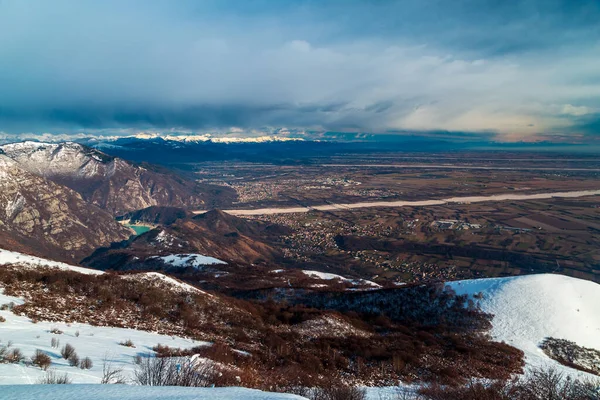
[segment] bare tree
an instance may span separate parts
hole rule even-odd
[[[18,363],[24,360],[25,357],[19,348],[14,348],[7,351],[4,357],[4,361],[8,362],[9,363]]]
[[[62,375],[57,374],[54,370],[50,370],[46,372],[45,376],[40,379],[37,383],[40,384],[71,384],[72,380],[70,379],[66,373]]]
[[[366,390],[354,386],[336,385],[332,385],[326,387],[316,388],[313,393],[311,397],[312,400],[366,400]]]
[[[126,379],[123,375],[123,369],[113,367],[111,359],[108,354],[105,354],[103,362],[103,375],[101,380],[101,384],[126,384]]]
[[[31,359],[32,360],[32,364],[39,366],[42,370],[47,370],[48,368],[51,364],[51,358],[47,354],[42,351],[38,349],[37,349]]]
[[[80,361],[79,357],[76,352],[74,352],[69,355],[68,360],[70,366],[74,366],[76,367],[78,366]]]
[[[548,369],[533,369],[527,378],[517,382],[511,390],[511,398],[516,398],[526,400],[595,400],[600,399],[600,381],[582,380],[572,378],[552,368]]]
[[[69,344],[66,344],[61,350],[61,356],[66,360],[68,360],[75,351],[75,348]]]
[[[433,384],[422,387],[419,391],[420,399],[427,400],[600,400],[600,381],[574,379],[554,369],[536,369],[529,372],[528,376],[506,382],[498,381],[485,383],[479,382],[472,382],[464,386],[452,387]]]
[[[91,359],[88,357],[86,357],[82,359],[79,365],[80,368],[83,369],[90,369],[93,367],[93,363]]]

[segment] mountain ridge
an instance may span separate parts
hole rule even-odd
[[[27,141],[0,146],[4,154],[15,161],[25,170],[75,190],[87,201],[116,215],[156,205],[198,208],[203,208],[209,198],[220,195],[211,187],[198,185],[194,180],[184,178],[164,168],[144,163],[133,163],[75,142],[49,143]],[[221,187],[220,191],[227,191]]]
[[[270,244],[269,238],[287,231],[284,227],[275,226],[262,222],[235,217],[220,210],[211,210],[206,213],[175,220],[172,224],[158,227],[125,242],[115,243],[109,247],[99,249],[82,261],[83,264],[94,268],[109,269],[142,269],[156,266],[155,259],[150,265],[145,262],[152,257],[179,254],[196,253],[226,261],[243,264],[260,263],[272,263],[282,258],[280,250]]]
[[[80,194],[66,187],[29,172],[21,167],[18,163],[5,155],[0,153],[0,246],[15,250],[25,251],[35,255],[64,260],[76,260],[98,247],[114,241],[125,239],[129,236],[129,231],[114,220],[110,214],[84,201]]]

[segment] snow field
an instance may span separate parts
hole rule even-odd
[[[0,323],[0,344],[5,345],[12,341],[11,348],[19,348],[28,359],[38,349],[42,350],[52,358],[52,369],[61,374],[66,372],[74,383],[99,383],[102,377],[103,360],[106,356],[111,359],[113,367],[123,368],[123,375],[130,379],[135,368],[134,356],[153,353],[152,348],[160,343],[172,347],[188,348],[203,345],[210,346],[209,342],[196,341],[179,337],[174,337],[130,329],[106,327],[99,327],[77,323],[68,324],[60,322],[41,322],[33,323],[29,318],[15,315],[10,310],[3,310],[0,314],[7,321]],[[11,364],[0,364],[0,385],[15,384],[34,384],[46,374],[39,367]],[[72,367],[60,355],[60,349],[68,343],[73,346],[80,358],[90,357],[94,366],[89,370],[82,370],[76,367]],[[0,294],[0,305],[9,303],[22,304],[24,300]],[[51,338],[57,338],[60,342],[59,348],[51,348]],[[131,340],[135,347],[125,347],[118,343]],[[49,331],[59,329],[64,334],[54,334]]]
[[[600,350],[600,285],[589,281],[553,274],[541,274],[504,278],[494,278],[459,281],[447,283],[459,294],[475,295],[482,292],[483,298],[475,301],[479,303],[483,311],[494,315],[491,333],[494,340],[502,341],[524,351],[528,369],[535,367],[552,367],[572,375],[578,375],[582,373],[562,365],[546,356],[538,346],[547,337],[570,340],[582,346]]]
[[[239,388],[198,388],[176,387],[160,387],[117,385],[23,385],[19,386],[8,386],[0,387],[0,392],[3,400],[133,400],[301,400],[306,398],[289,394],[271,393],[251,389]]]

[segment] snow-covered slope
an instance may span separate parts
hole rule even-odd
[[[88,400],[300,400],[305,398],[289,394],[271,393],[242,388],[200,388],[135,386],[113,385],[29,385],[25,386],[2,386],[2,400],[79,400],[83,399]]]
[[[0,146],[6,155],[14,160],[25,169],[40,176],[51,177],[58,175],[82,177],[103,176],[109,176],[114,173],[115,167],[111,162],[112,158],[105,154],[73,142],[59,143],[44,143],[28,141]]]
[[[113,360],[113,366],[124,369],[124,374],[130,377],[134,369],[134,356],[141,353],[152,353],[152,347],[160,343],[168,346],[187,348],[209,343],[130,329],[107,327],[99,327],[86,324],[53,322],[42,321],[34,323],[27,317],[14,315],[10,310],[3,310],[0,314],[7,321],[0,323],[0,344],[6,345],[10,340],[12,348],[19,348],[27,358],[33,355],[36,349],[40,349],[52,357],[52,369],[62,373],[67,373],[74,383],[99,383],[102,376],[103,359],[107,357]],[[0,364],[0,384],[34,384],[45,373],[39,368],[13,364]],[[51,338],[59,339],[61,347],[68,343],[74,347],[80,358],[91,357],[94,366],[88,371],[69,366],[68,362],[61,358],[59,350],[51,347]],[[0,305],[9,303],[22,304],[24,299],[3,295],[0,288]],[[136,347],[125,347],[118,343],[131,340]],[[54,327],[64,333],[57,335],[50,332]],[[0,398],[4,399],[4,390],[0,387]]]
[[[503,341],[524,351],[528,367],[550,365],[562,370],[570,370],[547,357],[538,347],[542,340],[547,337],[571,340],[579,345],[600,350],[600,285],[592,282],[559,275],[541,274],[506,278],[481,279],[451,282],[448,284],[459,294],[472,294],[482,293],[483,297],[479,302],[483,311],[494,314],[492,333],[494,340]]]
[[[0,266],[11,264],[17,264],[23,267],[40,268],[38,267],[56,268],[62,270],[68,270],[89,275],[100,275],[105,272],[76,266],[64,263],[52,261],[45,259],[20,253],[6,250],[0,249]]]

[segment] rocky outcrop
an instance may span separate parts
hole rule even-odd
[[[0,146],[5,154],[27,171],[66,186],[76,191],[87,201],[115,215],[120,215],[130,211],[138,210],[153,206],[170,206],[192,208],[203,208],[205,203],[204,194],[200,187],[192,180],[185,179],[168,171],[149,165],[138,165],[79,144],[70,142],[57,144],[53,143],[24,142]]]
[[[78,260],[98,247],[116,241],[126,239],[130,234],[129,230],[117,223],[110,214],[88,203],[75,191],[27,171],[6,155],[0,154],[0,247],[12,250],[26,251],[32,254],[62,260]]]

